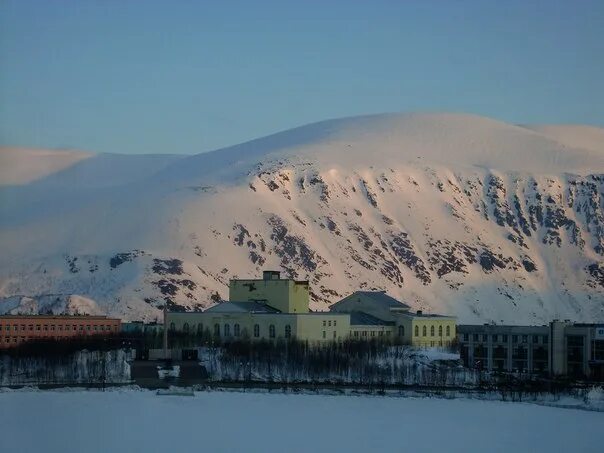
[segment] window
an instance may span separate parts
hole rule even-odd
[[[465,333],[463,335],[463,341],[467,341],[465,342],[469,341],[469,334]],[[448,330],[448,325],[447,328]],[[447,334],[448,336],[448,331]]]
[[[33,325],[28,325],[28,329],[29,331],[33,331]]]
[[[331,326],[332,322],[330,321],[332,320],[328,321],[328,326]]]
[[[14,331],[17,331],[18,329],[18,325],[14,325],[13,327]]]
[[[523,343],[527,343],[528,341],[528,336],[526,335],[522,335],[522,341]]]
[[[289,324],[285,326],[285,338],[290,338],[291,336],[291,327]],[[335,336],[335,332],[334,330],[334,334]]]
[[[48,331],[48,325],[44,325],[43,328],[44,331]]]
[[[375,331],[371,331],[371,336],[374,337],[376,332]]]
[[[512,342],[514,343],[518,343],[518,335],[512,335]]]
[[[185,333],[189,333],[189,324],[185,322],[183,325],[183,332]]]
[[[25,325],[21,325],[21,331],[25,331]]]
[[[431,336],[435,336],[435,326],[431,326],[430,333]]]
[[[404,326],[400,325],[398,328],[398,336],[400,337],[404,337]]]
[[[479,340],[479,335],[477,334],[473,334],[473,340],[474,342],[478,342]]]
[[[335,327],[337,322],[335,319],[333,322],[333,326]]]
[[[509,342],[508,341],[508,336],[507,334],[503,334],[502,337],[502,341],[505,343]]]
[[[73,331],[76,331],[77,329],[76,325],[73,325]]]
[[[356,331],[354,333],[354,337],[358,337],[358,333],[360,332]]]
[[[438,334],[441,338],[443,335],[443,330],[442,325],[440,325],[438,330]]]
[[[89,331],[91,330],[91,326],[90,325],[86,325],[86,330]]]
[[[203,325],[201,322],[199,325],[198,323],[197,329],[197,333],[198,335],[202,335],[203,333]]]
[[[271,338],[275,338],[275,327],[272,323],[269,327],[269,337]]]
[[[218,337],[219,335],[220,337],[220,326],[217,322],[214,326],[214,335]]]
[[[450,331],[450,327],[448,324],[446,327],[446,335],[448,338],[451,334]],[[466,336],[465,340],[467,341],[467,335],[466,337],[467,333],[465,336]]]
[[[170,324],[170,328],[169,328],[171,332],[175,331],[175,326],[174,322],[171,322]],[[80,325],[80,329],[81,331],[81,327]]]
[[[5,329],[6,331],[10,331],[10,326],[8,325],[6,325]]]
[[[63,325],[59,325],[58,328],[59,331],[63,331]]]
[[[255,324],[253,329],[254,333],[254,337],[257,338],[260,336],[260,329],[259,324]]]
[[[101,331],[104,331],[105,330],[105,326],[103,325],[101,325],[100,328]]]
[[[483,342],[487,342],[488,340],[488,336],[487,334],[483,334]]]
[[[543,344],[548,344],[548,335],[543,335]]]
[[[98,330],[98,326],[96,325],[94,325],[94,331],[97,331]]]
[[[533,335],[533,343],[536,343],[534,344],[538,343],[539,339],[540,338],[536,335]]]
[[[326,322],[327,321],[323,320],[323,327],[326,327]]]
[[[322,338],[325,339],[326,337],[326,331],[322,331]]]
[[[422,336],[425,336],[423,337],[427,336],[427,327],[424,325],[422,329]]]
[[[51,325],[50,328],[51,331],[55,331],[55,325]]]
[[[498,334],[493,334],[492,337],[492,341],[494,342],[498,342]]]
[[[235,337],[239,337],[240,335],[240,326],[239,324],[235,324],[234,327],[234,335]]]
[[[230,326],[229,324],[225,324],[224,327],[224,335],[225,337],[229,337],[231,334],[230,330]]]
[[[378,335],[381,337],[382,335],[383,337],[384,332],[383,331],[379,331]]]
[[[362,331],[362,336],[365,337],[367,336],[367,331]]]
[[[419,326],[415,326],[415,336],[418,337],[419,337]]]

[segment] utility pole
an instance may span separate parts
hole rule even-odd
[[[163,310],[163,320],[164,324],[163,329],[163,350],[164,360],[168,360],[168,335],[167,314],[167,304],[165,304]]]

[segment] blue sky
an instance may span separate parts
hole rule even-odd
[[[299,125],[328,118],[393,111],[449,111],[474,113],[519,123],[580,123],[604,126],[604,2],[600,0],[496,1],[353,1],[126,1],[3,0],[0,4],[0,144],[124,153],[195,153],[222,147]]]

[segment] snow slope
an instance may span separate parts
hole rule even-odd
[[[23,185],[70,167],[93,156],[92,153],[64,150],[48,150],[32,149],[9,147],[0,147],[0,185]]]
[[[105,156],[106,161],[90,158],[61,172],[25,185],[0,188],[0,311],[31,309],[33,299],[41,311],[61,311],[73,294],[93,300],[92,308],[129,319],[153,319],[160,315],[159,307],[202,308],[227,295],[228,278],[257,276],[264,268],[279,268],[292,277],[311,280],[313,308],[323,309],[356,289],[380,288],[420,309],[456,314],[462,322],[492,321],[542,323],[554,318],[604,322],[604,151],[577,141],[581,133],[557,127],[551,135],[541,126],[534,130],[481,117],[459,114],[387,114],[323,121],[217,151],[185,157],[162,157],[151,166],[149,156]]]
[[[148,391],[114,391],[105,392],[61,391],[44,392],[24,391],[0,393],[0,450],[7,452],[133,452],[203,451],[220,452],[351,452],[384,451],[511,452],[548,452],[561,451],[600,452],[604,438],[604,413],[540,406],[531,404],[455,399],[406,398],[216,392],[196,393],[194,397],[158,396]]]

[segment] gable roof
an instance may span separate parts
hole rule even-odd
[[[359,311],[352,311],[350,314],[350,326],[363,325],[367,326],[372,325],[383,325],[388,326],[396,324],[391,321],[385,321],[378,318],[367,313]]]
[[[368,297],[374,302],[385,308],[404,309],[408,309],[411,307],[406,304],[386,294],[385,291],[357,291],[348,297],[361,296]]]
[[[280,313],[280,311],[268,305],[253,301],[223,301],[205,310],[205,312],[222,313]]]

